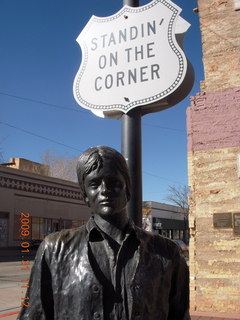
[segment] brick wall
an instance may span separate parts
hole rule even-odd
[[[240,71],[240,11],[236,11],[234,8],[234,0],[198,0],[201,32],[202,36],[203,60],[205,75],[205,81],[202,87],[204,91],[213,91],[226,88],[239,87]]]
[[[190,196],[190,217],[189,221],[191,237],[190,242],[190,284],[191,306],[192,311],[225,313],[240,314],[240,237],[234,235],[232,227],[217,229],[213,227],[213,213],[232,213],[240,212],[240,179],[238,175],[237,160],[240,153],[240,87],[212,92],[201,93],[191,99],[191,105],[187,112],[188,136],[188,152]]]
[[[201,33],[202,37],[203,60],[205,79],[201,84],[201,93],[191,98],[191,106],[187,111],[188,141],[188,170],[190,191],[190,216],[189,221],[191,238],[190,243],[190,303],[192,311],[240,314],[240,237],[234,233],[233,223],[229,223],[227,228],[215,228],[213,219],[216,213],[228,213],[232,218],[234,213],[240,213],[240,181],[238,165],[238,161],[240,154],[240,21],[240,11],[236,11],[234,6],[235,0],[198,0]]]
[[[188,151],[205,150],[237,146],[240,146],[240,88],[231,88],[212,92],[203,92],[191,98],[191,106],[187,111],[188,141]]]
[[[236,164],[236,158],[240,151],[240,147],[234,147],[232,148],[217,149],[206,152],[204,151],[197,151],[193,153],[189,153],[189,161],[193,167],[192,176],[190,203],[191,210],[189,223],[191,236],[190,243],[190,269],[191,309],[198,311],[225,312],[240,313],[240,237],[234,236],[232,228],[215,229],[213,226],[213,213],[240,212],[240,180],[237,175]]]

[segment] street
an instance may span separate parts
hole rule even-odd
[[[7,320],[15,320],[17,316],[17,312],[21,309],[21,302],[24,302],[25,295],[31,268],[36,251],[37,250],[33,249],[28,253],[22,253],[20,248],[2,249],[1,247],[0,252],[0,318],[3,318]],[[24,263],[30,263],[30,266],[22,265],[22,260]]]
[[[27,270],[21,270],[22,266],[18,260],[14,262],[0,262],[0,275],[1,273],[0,280],[0,317],[4,314],[16,312],[20,310],[21,303],[24,299],[26,291],[26,288],[24,288],[27,284],[29,278],[30,270],[26,271]],[[16,314],[10,317],[7,317],[7,319],[16,319]]]

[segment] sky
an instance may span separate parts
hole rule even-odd
[[[8,162],[10,157],[23,158],[37,162],[41,162],[41,157],[47,149],[60,155],[78,156],[89,147],[99,145],[106,145],[121,151],[121,120],[105,119],[96,116],[90,111],[79,106],[73,96],[73,82],[81,61],[81,49],[76,39],[92,15],[102,17],[114,14],[122,8],[122,0],[94,0],[90,1],[70,0],[0,0],[0,149],[4,162]],[[192,25],[185,35],[184,46],[185,54],[193,66],[195,73],[194,87],[186,98],[175,106],[163,111],[145,115],[142,119],[142,155],[143,201],[149,201],[166,202],[169,186],[180,186],[188,185],[187,168],[186,110],[190,105],[190,96],[194,96],[200,91],[199,87],[200,81],[204,80],[202,61],[201,39],[198,14],[193,12],[197,5],[197,0],[175,0],[174,2],[183,9],[181,16]],[[150,1],[139,1],[142,6]]]

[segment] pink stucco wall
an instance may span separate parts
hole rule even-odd
[[[219,148],[224,148],[240,146],[240,87],[234,88],[211,92],[202,92],[191,98],[191,105],[187,110],[187,121],[188,143],[188,152],[192,151],[207,150]]]

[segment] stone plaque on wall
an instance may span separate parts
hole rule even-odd
[[[233,216],[233,231],[234,235],[240,236],[240,213],[234,213]]]
[[[213,216],[213,224],[214,228],[232,228],[232,213],[214,213]]]

